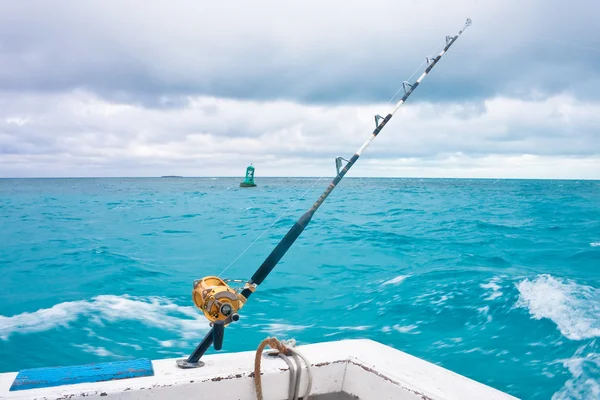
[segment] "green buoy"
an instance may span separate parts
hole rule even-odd
[[[240,183],[240,187],[254,187],[258,186],[254,183],[254,172],[255,168],[251,165],[247,167],[246,172],[245,180],[244,181]]]

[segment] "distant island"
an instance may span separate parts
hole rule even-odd
[[[168,175],[166,176],[161,176],[161,178],[183,178],[183,176]]]

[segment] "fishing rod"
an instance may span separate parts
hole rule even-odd
[[[242,288],[235,289],[228,285],[231,281],[243,283],[243,281],[222,279],[216,276],[210,276],[194,281],[192,294],[193,302],[204,314],[211,323],[211,328],[202,341],[187,359],[177,360],[177,365],[182,368],[195,368],[203,365],[200,359],[212,344],[216,351],[221,349],[224,336],[224,329],[226,325],[239,320],[238,312],[256,289],[266,278],[293,244],[310,222],[314,214],[359,158],[362,153],[377,136],[398,110],[459,37],[472,22],[468,17],[463,27],[455,36],[446,36],[446,45],[436,58],[426,57],[427,67],[420,77],[413,83],[403,82],[404,95],[398,102],[393,110],[383,118],[379,115],[375,115],[375,128],[371,135],[348,161],[340,157],[336,158],[337,175],[309,210],[304,213],[280,241],[252,276]],[[342,161],[347,161],[342,169]]]

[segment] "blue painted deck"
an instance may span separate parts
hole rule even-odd
[[[154,374],[152,363],[149,359],[137,359],[133,360],[101,363],[74,366],[45,368],[40,368],[21,370],[18,374],[10,389],[12,391],[51,387],[81,383],[89,383],[148,376],[153,376]]]

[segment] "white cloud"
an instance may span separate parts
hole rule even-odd
[[[238,176],[248,162],[254,162],[261,176],[298,176],[333,175],[335,155],[350,157],[369,135],[374,126],[373,115],[388,113],[390,104],[319,106],[280,101],[265,102],[205,97],[189,97],[186,107],[157,109],[110,102],[88,92],[78,91],[65,94],[4,94],[1,98],[11,95],[11,102],[0,110],[0,132],[0,176],[152,176],[170,174],[198,176]],[[351,175],[358,176],[527,177],[597,178],[600,173],[597,168],[600,152],[600,103],[581,103],[568,94],[543,99],[529,100],[494,98],[481,104],[467,103],[440,104],[430,103],[407,104],[394,117],[365,153]],[[14,119],[27,120],[27,124],[13,124]]]
[[[474,23],[381,134],[351,175],[514,177],[598,177],[600,89],[600,41],[595,27],[600,3],[576,0],[569,2],[535,0],[524,2],[461,0],[451,2],[309,0],[291,4],[268,0],[243,3],[182,0],[149,3],[136,0],[39,3],[26,0],[0,3],[0,176],[238,175],[249,161],[256,163],[258,175],[331,175],[334,156],[351,156],[373,129],[373,114],[386,114],[390,106],[383,104],[446,35],[455,33],[468,15]]]
[[[390,96],[436,46],[443,44],[445,35],[457,33],[466,17],[472,17],[474,24],[449,54],[442,70],[435,72],[436,86],[418,96],[424,98],[484,96],[526,94],[533,88],[552,93],[564,90],[583,92],[591,85],[600,86],[600,75],[594,67],[600,61],[595,27],[600,3],[588,1],[531,0],[526,2],[462,0],[445,1],[374,0],[367,2],[345,2],[338,0],[309,0],[293,3],[270,0],[257,0],[252,2],[166,1],[111,1],[91,0],[83,2],[62,1],[44,2],[22,0],[0,4],[0,90],[68,90],[83,86],[112,98],[160,97],[164,92],[260,99],[286,98],[298,101],[372,101]]]

